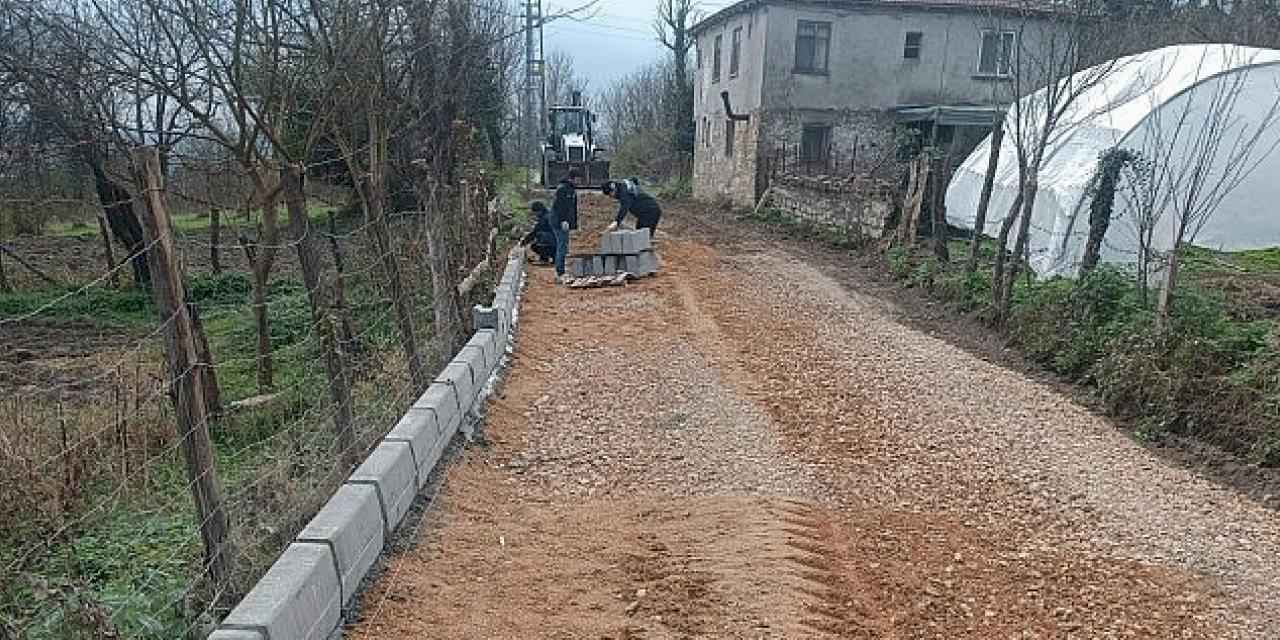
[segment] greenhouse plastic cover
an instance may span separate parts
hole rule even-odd
[[[1114,147],[1133,149],[1148,158],[1164,158],[1163,193],[1186,199],[1188,169],[1199,158],[1211,158],[1208,178],[1198,183],[1218,193],[1211,198],[1202,192],[1192,200],[1221,202],[1192,239],[1196,245],[1225,252],[1280,246],[1280,111],[1280,51],[1217,44],[1168,47],[1120,59],[1074,76],[1096,80],[1068,107],[1046,146],[1032,218],[1029,246],[1031,265],[1039,277],[1075,276],[1088,232],[1090,188],[1101,152]],[[947,219],[954,226],[972,230],[988,162],[991,139],[989,135],[956,171],[946,193]],[[1017,194],[1016,142],[1013,133],[1017,109],[1009,108],[984,234],[995,237]],[[1102,261],[1133,265],[1139,254],[1139,227],[1124,188],[1116,197],[1112,223],[1103,241]],[[1171,199],[1160,198],[1152,234],[1151,250],[1165,252],[1173,245],[1175,221]],[[1022,120],[1038,130],[1043,121],[1045,89],[1022,98]],[[1205,143],[1205,122],[1216,122],[1221,133],[1216,144]],[[1212,119],[1208,112],[1227,113],[1229,117]]]

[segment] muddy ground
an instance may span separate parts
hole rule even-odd
[[[350,638],[1271,638],[1280,627],[1280,522],[1261,502],[1138,444],[1051,381],[1037,379],[953,335],[944,340],[946,316],[929,320],[852,261],[740,230],[722,218],[675,206],[659,235],[663,274],[621,289],[574,291],[554,286],[550,271],[532,269],[514,367],[484,429],[488,445],[470,447],[448,471],[416,545],[392,558],[384,575],[366,594]],[[590,223],[577,242],[588,243],[607,220],[606,203],[587,198]]]

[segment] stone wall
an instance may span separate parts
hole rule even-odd
[[[791,218],[823,226],[846,230],[855,235],[871,238],[879,238],[893,209],[893,191],[887,183],[867,181],[854,181],[826,178],[811,178],[792,176],[783,176],[775,179],[770,189],[769,205]]]
[[[698,123],[699,133],[694,156],[693,187],[695,197],[704,200],[725,200],[737,207],[754,207],[758,198],[777,176],[798,175],[825,175],[843,178],[854,176],[890,179],[900,174],[902,169],[896,157],[897,141],[892,114],[878,111],[834,110],[776,110],[751,112],[749,121],[738,121],[733,126],[735,134],[732,157],[726,154],[725,137],[729,124],[721,117],[710,117]],[[815,124],[831,126],[829,161],[817,164],[801,162],[800,149],[805,126]]]
[[[897,162],[897,143],[894,118],[890,113],[874,110],[831,109],[823,110],[790,109],[765,111],[763,118],[765,152],[771,154],[772,162],[777,163],[779,158],[786,157],[781,166],[776,167],[774,173],[824,173],[835,176],[870,176],[883,177],[893,175],[900,169]],[[802,166],[799,160],[804,127],[814,125],[831,127],[829,159],[825,166],[813,167]]]
[[[734,132],[733,155],[727,155],[725,138],[730,122],[722,117],[710,117],[698,124],[699,131],[694,155],[693,178],[693,191],[696,198],[704,200],[727,200],[737,207],[754,207],[758,192],[757,173],[759,166],[760,152],[759,136],[760,116],[759,112],[751,114],[749,121],[737,121],[732,125]]]

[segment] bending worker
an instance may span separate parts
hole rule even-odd
[[[617,199],[619,203],[619,208],[615,221],[608,227],[609,231],[616,230],[630,212],[636,219],[636,229],[648,229],[651,240],[655,237],[656,229],[661,217],[661,207],[655,198],[642,190],[634,180],[608,181],[603,188],[604,193]]]

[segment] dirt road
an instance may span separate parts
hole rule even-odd
[[[1052,389],[901,324],[890,304],[839,285],[802,258],[756,242],[722,242],[676,210],[658,238],[664,273],[623,289],[572,291],[554,286],[549,270],[532,269],[514,367],[484,429],[490,446],[470,448],[451,466],[416,547],[393,558],[386,574],[362,600],[362,618],[348,633],[358,639],[425,638],[1280,638],[1280,526],[1274,513],[1154,456],[1106,422]],[[596,202],[590,219],[602,227],[604,203]]]

